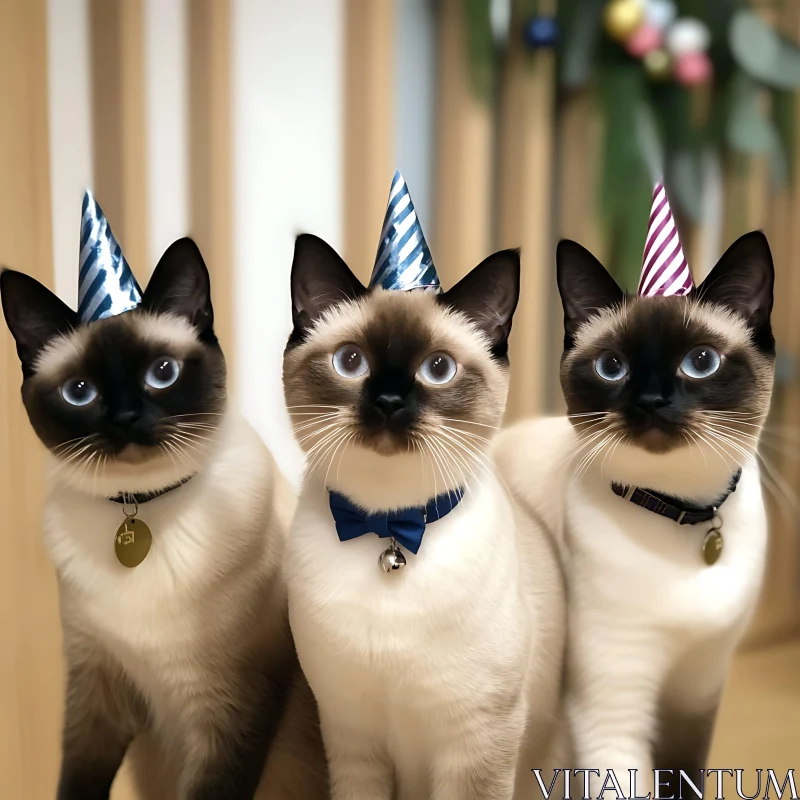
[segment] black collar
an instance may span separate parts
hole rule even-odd
[[[611,488],[615,494],[647,510],[670,519],[682,525],[695,524],[713,519],[717,509],[735,490],[742,473],[741,467],[732,477],[727,490],[710,506],[701,506],[682,502],[679,498],[638,487],[612,483]]]
[[[161,489],[143,493],[131,493],[123,492],[113,497],[108,498],[110,501],[121,504],[134,505],[140,505],[162,496],[186,484],[194,475],[190,475],[175,483],[167,486]]]

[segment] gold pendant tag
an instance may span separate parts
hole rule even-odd
[[[722,553],[724,542],[723,537],[718,529],[711,529],[706,535],[702,547],[703,558],[706,564],[710,566],[714,565],[719,559]]]
[[[152,534],[147,525],[139,519],[128,517],[119,528],[115,537],[115,553],[118,560],[124,567],[133,568],[141,564],[148,555],[152,542]]]

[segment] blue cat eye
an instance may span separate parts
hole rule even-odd
[[[369,363],[363,351],[357,346],[353,344],[347,344],[342,346],[334,353],[332,361],[334,368],[339,375],[345,378],[357,378],[366,374],[369,370]]]
[[[175,359],[171,357],[164,356],[157,359],[150,366],[145,374],[144,380],[146,385],[154,389],[160,390],[167,388],[176,382],[180,373],[180,365]]]
[[[438,385],[447,383],[455,376],[457,369],[456,361],[446,353],[438,352],[430,355],[423,361],[419,369],[419,373],[423,380],[429,384]]]
[[[606,351],[599,356],[594,362],[595,370],[599,377],[606,381],[613,382],[619,381],[626,377],[629,371],[628,365],[621,357],[610,351]]]
[[[71,405],[79,407],[88,405],[96,398],[98,394],[97,390],[92,383],[85,379],[81,378],[69,378],[61,387],[61,394],[64,400]]]
[[[717,371],[721,364],[721,358],[718,352],[712,348],[704,345],[693,348],[684,358],[680,366],[681,371],[687,376],[694,379],[701,379],[709,377]]]

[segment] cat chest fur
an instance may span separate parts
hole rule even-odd
[[[635,626],[641,623],[681,632],[682,637],[695,638],[730,630],[738,632],[746,621],[760,588],[766,549],[767,526],[757,468],[746,465],[738,487],[719,510],[723,520],[724,549],[719,561],[710,567],[703,562],[701,547],[708,524],[682,526],[624,501],[613,494],[602,477],[589,477],[579,484],[573,483],[567,514],[569,536],[573,540],[573,566],[586,586],[592,587],[591,603],[625,610],[617,617],[619,625]]]
[[[387,542],[370,535],[348,542],[339,542],[321,487],[308,487],[304,493],[293,526],[288,563],[291,622],[304,668],[336,692],[373,695],[385,703],[400,691],[404,704],[425,708],[448,702],[474,704],[487,686],[504,673],[522,675],[528,656],[529,625],[519,605],[520,585],[515,559],[507,555],[514,545],[509,508],[495,492],[481,491],[427,530],[419,556],[408,555],[409,563],[401,575],[382,573],[377,559]],[[510,521],[504,529],[497,521],[504,518]]]
[[[81,610],[81,617],[96,635],[141,653],[165,654],[178,651],[197,640],[221,635],[224,630],[236,628],[236,615],[251,606],[253,594],[277,569],[276,556],[284,545],[281,532],[262,528],[271,517],[264,491],[252,491],[255,486],[267,484],[266,464],[260,449],[243,440],[249,431],[236,424],[226,435],[225,445],[206,471],[195,476],[184,486],[140,506],[137,514],[151,529],[154,543],[146,559],[132,570],[118,563],[114,550],[114,536],[124,517],[122,505],[98,498],[92,498],[53,481],[44,512],[44,539],[59,576],[62,594]],[[226,603],[212,602],[224,579]]]

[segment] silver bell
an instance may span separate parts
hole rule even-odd
[[[406,559],[401,550],[396,545],[393,539],[392,544],[379,556],[379,563],[382,569],[387,573],[400,571],[406,566]]]

